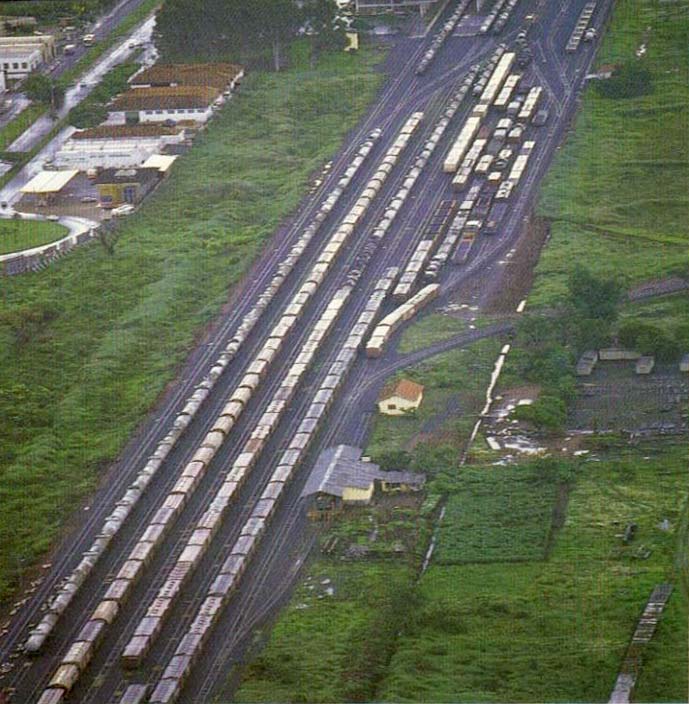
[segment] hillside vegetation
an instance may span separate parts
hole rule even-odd
[[[540,212],[553,220],[552,237],[542,254],[530,303],[550,304],[559,300],[572,262],[577,262],[599,274],[619,276],[625,285],[674,272],[689,273],[689,110],[689,15],[685,4],[654,0],[619,0],[615,5],[613,25],[603,43],[597,63],[631,65],[648,74],[650,85],[637,97],[607,97],[595,81],[589,84],[574,132],[569,137],[547,179],[540,204]],[[635,53],[643,44],[647,50],[641,59]]]

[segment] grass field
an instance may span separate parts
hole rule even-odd
[[[241,90],[215,118],[188,155],[179,160],[170,177],[136,215],[121,224],[113,256],[98,244],[80,249],[40,274],[7,279],[2,286],[3,310],[0,322],[0,491],[0,596],[6,598],[22,566],[31,564],[48,549],[66,518],[98,481],[99,471],[115,456],[176,371],[205,324],[211,321],[227,298],[228,288],[237,282],[282,218],[298,204],[310,175],[335,153],[346,131],[355,124],[374,95],[381,77],[375,68],[380,56],[366,49],[357,55],[325,55],[315,70],[300,66],[276,75],[254,74],[246,78]]]
[[[635,701],[687,701],[687,599],[676,570],[677,526],[687,501],[686,451],[681,447],[645,451],[583,464],[571,491],[566,519],[547,561],[442,566],[435,563],[420,582],[417,614],[401,640],[376,698],[383,701],[517,701],[522,702],[607,701],[632,630],[654,585],[669,579],[678,585],[652,646],[648,650]],[[492,496],[496,506],[494,521],[507,529],[514,502],[508,482]],[[455,526],[468,546],[482,539],[483,523],[466,518]],[[639,525],[636,540],[624,547],[619,535],[630,520]],[[532,540],[522,535],[516,548],[530,555]],[[666,532],[657,527],[665,517],[673,528]],[[474,515],[469,494],[464,513]],[[503,516],[498,516],[497,504],[502,501]],[[478,508],[486,500],[478,496]]]
[[[416,323],[407,328],[403,333],[398,344],[398,352],[404,354],[431,346],[436,343],[441,342],[465,331],[469,325],[466,320],[443,314],[433,313],[424,317]]]
[[[0,255],[42,245],[61,238],[68,234],[67,228],[55,222],[41,221],[0,219]]]
[[[485,401],[485,390],[501,346],[500,340],[493,338],[479,341],[465,348],[458,349],[435,356],[423,363],[402,372],[397,376],[413,380],[424,385],[424,398],[418,412],[404,417],[394,417],[377,414],[367,452],[374,461],[380,460],[383,456],[404,449],[409,449],[416,441],[448,443],[458,450],[464,445]]]
[[[543,560],[550,530],[558,485],[557,478],[533,465],[501,467],[465,467],[453,483],[440,530],[434,560],[435,564],[457,564],[479,562]]]
[[[340,559],[321,557],[312,566],[270,635],[268,645],[244,671],[242,685],[231,699],[236,702],[330,702],[374,700],[377,684],[384,675],[388,659],[394,649],[396,635],[404,623],[413,599],[413,569],[399,555],[397,560],[377,560],[367,559],[344,563]],[[335,528],[344,533],[353,526],[347,520]],[[225,702],[230,700],[222,696],[218,701]]]
[[[616,4],[613,23],[599,54],[599,64],[638,62],[633,52],[645,41],[649,50],[639,64],[652,72],[652,93],[634,98],[612,99],[600,96],[592,85],[587,90],[576,127],[547,178],[539,211],[553,220],[552,237],[541,256],[534,288],[529,304],[554,304],[564,289],[564,280],[574,260],[593,270],[621,277],[625,284],[688,269],[689,217],[689,128],[686,115],[689,104],[689,54],[685,51],[689,35],[689,17],[684,6],[659,0],[621,0]]]

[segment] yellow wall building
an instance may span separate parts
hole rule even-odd
[[[421,385],[409,380],[401,380],[388,386],[384,389],[378,402],[379,413],[395,416],[403,415],[418,409],[423,399],[424,387]]]

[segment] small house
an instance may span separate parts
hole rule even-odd
[[[395,491],[410,492],[420,491],[424,486],[425,476],[417,473],[381,470],[378,465],[361,459],[362,449],[352,446],[340,445],[321,452],[301,496],[313,498],[312,509],[309,513],[311,517],[321,518],[347,506],[365,506],[372,502],[377,489],[384,493]]]
[[[641,353],[634,351],[621,348],[605,348],[599,350],[599,361],[635,361],[641,357]]]
[[[397,416],[406,414],[419,408],[423,398],[424,386],[410,380],[403,379],[386,386],[381,394],[378,403],[379,412],[388,415]]]
[[[635,370],[636,374],[643,375],[650,374],[654,367],[655,363],[655,358],[652,356],[640,356],[636,362]]]
[[[682,357],[682,358],[680,362],[680,371],[683,372],[689,372],[689,352]]]
[[[598,360],[598,352],[595,350],[588,350],[583,353],[578,361],[576,368],[576,374],[579,376],[590,376]]]
[[[102,171],[94,181],[97,189],[100,207],[105,208],[113,208],[123,204],[137,204],[153,189],[160,179],[160,171],[156,168],[124,169],[109,168]]]

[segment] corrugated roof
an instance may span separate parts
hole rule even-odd
[[[156,64],[133,76],[130,82],[132,86],[143,85],[171,85],[210,86],[223,89],[235,79],[244,70],[242,66],[226,63],[207,63],[205,64]]]
[[[142,166],[142,168],[154,168],[162,172],[167,172],[178,157],[177,155],[168,155],[154,154],[147,159]]]
[[[411,402],[416,402],[423,394],[424,390],[424,386],[410,380],[403,379],[386,386],[381,394],[380,400],[385,400],[395,396],[402,398]]]
[[[342,497],[345,488],[357,488],[368,489],[373,482],[377,480],[395,484],[414,484],[422,487],[425,480],[424,475],[409,472],[387,471],[381,470],[378,464],[361,461],[362,449],[344,444],[325,450],[321,453],[302,493],[305,496],[321,493]]]
[[[79,140],[94,139],[109,139],[166,136],[178,134],[183,129],[177,126],[169,126],[162,124],[151,123],[153,124],[125,125],[101,125],[96,127],[75,132],[71,135],[71,139]]]
[[[65,170],[63,171],[41,171],[20,189],[22,193],[55,193],[60,191],[72,178],[78,174],[78,170]]]
[[[97,185],[120,183],[138,183],[143,184],[159,178],[159,174],[158,169],[148,168],[117,168],[113,167],[102,170],[97,176],[94,182]]]
[[[197,108],[208,107],[220,94],[221,90],[208,86],[179,86],[175,87],[157,87],[132,89],[117,97],[109,107],[110,111],[143,110]]]

